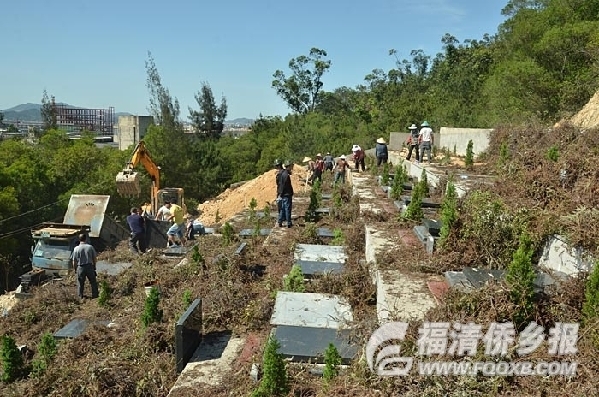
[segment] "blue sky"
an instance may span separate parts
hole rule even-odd
[[[154,0],[104,0],[97,2],[85,0],[12,0],[2,4],[0,82],[0,109],[6,109],[21,103],[39,103],[44,89],[59,101],[90,108],[114,106],[116,111],[147,115],[148,97],[144,64],[151,50],[164,84],[181,103],[183,118],[187,117],[189,105],[197,108],[194,97],[202,81],[209,82],[218,101],[225,94],[229,105],[229,119],[242,117],[255,118],[259,115],[285,115],[290,111],[271,87],[272,75],[277,68],[286,72],[290,58],[307,54],[312,46],[326,50],[333,65],[323,79],[326,91],[341,86],[354,87],[364,81],[364,76],[377,67],[387,71],[394,66],[394,59],[387,54],[390,48],[396,49],[400,59],[409,58],[410,50],[419,49],[432,56],[441,51],[441,37],[447,32],[460,39],[481,39],[484,33],[494,34],[504,19],[500,12],[508,0],[302,0],[221,0],[217,1],[185,0],[158,1]]]

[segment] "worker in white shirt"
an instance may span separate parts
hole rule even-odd
[[[421,128],[419,132],[420,159],[421,162],[424,162],[424,153],[427,152],[428,154],[428,160],[429,164],[431,163],[432,153],[432,147],[434,144],[434,136],[433,131],[430,127],[429,123],[426,121],[422,121]]]

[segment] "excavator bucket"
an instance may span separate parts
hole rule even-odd
[[[141,192],[139,173],[129,170],[124,170],[118,173],[116,177],[117,192],[122,196],[129,197],[139,196]]]

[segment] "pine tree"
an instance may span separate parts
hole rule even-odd
[[[1,353],[0,358],[2,362],[2,369],[1,380],[6,383],[10,383],[18,379],[22,373],[23,367],[23,357],[16,344],[15,340],[11,337],[7,335],[3,335],[1,341]]]
[[[467,169],[471,169],[473,166],[474,162],[473,145],[473,141],[471,140],[470,139],[467,145],[465,161],[465,165]]]
[[[420,179],[418,183],[420,187],[422,195],[421,197],[428,197],[430,193],[427,174],[425,169],[423,167]]]
[[[330,342],[324,354],[324,358],[325,366],[323,373],[323,378],[327,381],[331,380],[339,374],[339,366],[341,363],[341,357],[336,347]]]
[[[252,393],[252,397],[271,397],[269,396],[279,397],[287,395],[289,391],[289,381],[286,366],[282,355],[278,351],[280,344],[276,339],[270,337],[268,341],[265,349],[263,365],[263,378],[257,390]]]
[[[512,261],[507,268],[506,280],[510,288],[510,296],[512,301],[517,307],[514,316],[514,321],[519,325],[524,323],[531,315],[534,303],[534,281],[536,277],[532,262],[532,256],[534,252],[532,241],[527,233],[523,232],[520,237],[518,249],[514,252]]]
[[[440,232],[440,245],[443,245],[449,235],[452,226],[457,219],[458,215],[457,208],[457,194],[456,189],[454,183],[450,180],[447,185],[447,189],[441,206],[441,222],[442,224]]]
[[[152,287],[149,295],[146,299],[145,304],[144,311],[142,314],[142,322],[145,328],[152,323],[156,323],[162,321],[163,311],[158,309],[160,301],[159,291],[156,287]]]
[[[57,348],[55,339],[51,333],[45,333],[42,338],[38,351],[39,357],[34,360],[32,364],[33,366],[33,376],[40,376],[45,371],[57,352]]]
[[[285,291],[290,292],[305,292],[305,287],[304,276],[301,269],[300,265],[294,265],[284,281],[284,287]]]

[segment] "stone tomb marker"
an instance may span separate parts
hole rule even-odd
[[[181,372],[194,354],[202,339],[202,303],[201,299],[195,299],[179,319],[175,325],[175,343],[176,365],[177,374]]]
[[[358,347],[350,342],[350,330],[346,329],[340,330],[332,329],[292,326],[277,326],[273,331],[273,336],[280,344],[279,353],[295,362],[323,363],[324,353],[331,342],[337,349],[341,358],[341,364],[348,365],[355,357],[358,351]]]
[[[95,324],[104,326],[108,326],[110,323],[110,321],[95,321],[84,319],[78,318],[80,319],[74,319],[62,328],[55,332],[53,336],[57,340],[76,338],[83,334],[90,325]]]

